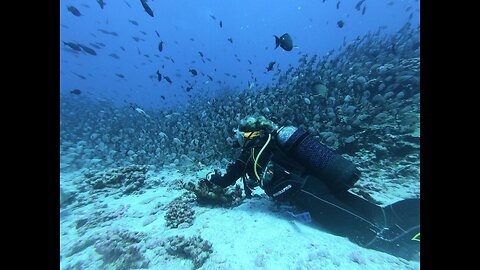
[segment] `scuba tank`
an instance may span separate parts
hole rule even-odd
[[[325,183],[334,193],[348,190],[357,182],[360,176],[360,172],[351,161],[347,160],[314,138],[306,130],[292,126],[285,126],[280,128],[277,132],[276,140],[280,150],[293,159],[304,165],[307,171]]]

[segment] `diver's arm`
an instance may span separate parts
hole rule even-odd
[[[214,184],[215,184],[223,188],[234,184],[242,175],[245,169],[246,161],[248,160],[249,154],[248,152],[244,151],[240,157],[233,163],[228,165],[226,174],[222,176],[220,173],[211,175],[209,180]]]

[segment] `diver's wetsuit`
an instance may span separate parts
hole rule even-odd
[[[251,198],[251,188],[247,179],[255,179],[256,184],[262,188],[268,195],[278,201],[289,202],[300,208],[310,212],[311,216],[325,229],[335,234],[347,237],[354,242],[363,246],[385,251],[398,256],[410,259],[419,252],[419,243],[411,240],[412,236],[419,233],[419,199],[405,200],[386,207],[381,207],[353,194],[348,191],[360,177],[360,173],[353,163],[336,154],[331,150],[316,140],[305,131],[295,127],[283,127],[271,134],[270,139],[266,135],[246,141],[240,156],[236,161],[228,166],[226,175],[211,177],[211,182],[222,187],[226,187],[233,184],[242,176],[246,197]],[[255,174],[255,163],[258,169]]]

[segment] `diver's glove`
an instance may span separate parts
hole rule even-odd
[[[215,169],[215,171],[213,172],[211,172],[206,175],[206,179],[202,179],[200,182],[201,185],[206,185],[209,189],[213,187],[213,181],[219,180],[221,178],[221,174],[219,170]]]

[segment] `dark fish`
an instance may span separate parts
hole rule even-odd
[[[147,35],[147,33],[143,31],[139,31],[144,35]]]
[[[91,43],[88,45],[90,45],[95,48],[100,49],[102,48],[100,46],[96,44]]]
[[[412,12],[409,16],[408,20],[411,20],[413,18],[413,14]]]
[[[84,80],[86,80],[86,77],[83,76],[75,73],[73,72],[75,75]]]
[[[116,59],[119,59],[119,56],[114,53],[112,53],[108,55]]]
[[[194,41],[194,38],[190,38],[191,41]]]
[[[172,84],[172,82],[170,78],[168,76],[164,76],[165,80],[170,84]]]
[[[158,37],[160,37],[159,33],[157,33],[159,32],[155,30],[156,33]]]
[[[275,40],[275,49],[279,46],[285,50],[287,51],[291,51],[293,48],[293,43],[291,38],[289,34],[288,33],[284,33],[280,38],[275,35],[274,34]]]
[[[161,41],[158,46],[159,51],[162,52],[163,48],[163,41]]]
[[[201,57],[204,57],[203,53],[199,51],[200,52],[198,52]]]
[[[187,91],[185,92],[190,92],[193,88],[194,87],[190,86],[185,89]]]
[[[117,74],[115,75],[121,78],[125,78],[126,77],[122,74]]]
[[[365,0],[360,0],[356,5],[355,7],[357,11],[360,11],[360,8],[362,4]]]
[[[103,9],[106,3],[102,0],[97,0],[97,1],[99,4],[101,8],[102,9]]]
[[[251,64],[253,63],[249,60],[248,59],[249,64]]]
[[[223,73],[227,76],[230,76],[230,74],[228,73]]]
[[[364,15],[366,10],[366,6],[364,6],[362,10],[362,15]]]
[[[336,7],[338,11],[340,5],[340,1],[338,1]]]
[[[70,28],[66,25],[62,24],[60,24],[61,26],[67,29],[68,29]]]
[[[202,57],[201,61],[204,63],[206,63],[204,59]]]
[[[91,7],[87,4],[81,4],[82,6],[86,8],[90,8]]]
[[[341,20],[340,19],[337,23],[337,25],[340,29],[341,28],[344,26],[344,22]]]
[[[206,58],[207,61],[211,62],[212,60],[210,58]]]
[[[198,73],[197,72],[195,69],[189,69],[189,72],[191,72],[193,76],[197,76]]]
[[[138,22],[137,22],[133,20],[129,20],[129,22],[137,26],[138,26]]]
[[[394,5],[394,1],[390,1],[388,4],[389,6],[393,6]]]
[[[67,9],[69,11],[74,15],[77,16],[82,16],[82,15],[79,11],[78,9],[73,6],[68,6]]]
[[[273,62],[270,62],[267,68],[266,67],[267,71],[269,71],[273,70],[273,66],[274,66],[276,62],[275,61],[271,61]]]
[[[159,71],[158,69],[156,73],[157,75],[157,80],[160,82],[162,80],[162,76],[160,72]]]
[[[99,29],[97,30],[105,34],[109,34],[114,36],[118,36],[118,35],[117,33],[112,31],[112,32],[102,29]]]
[[[139,42],[140,40],[144,41],[145,40],[138,37],[134,37],[136,36],[132,37],[136,42]]]
[[[216,17],[212,15],[209,16],[214,20],[216,20]]]
[[[212,81],[213,81],[213,78],[211,76],[207,75],[208,78]]]
[[[92,55],[97,55],[95,51],[92,49],[84,45],[80,44],[78,44],[84,51]]]
[[[70,93],[77,95],[80,95],[81,94],[81,90],[77,89],[73,89],[75,90],[71,90]]]
[[[228,40],[230,43],[234,43],[233,42],[232,38],[228,38]]]
[[[397,52],[395,47],[395,43],[393,43],[393,44],[389,46],[389,48],[394,55],[397,55]]]
[[[165,96],[161,95],[161,97],[164,101],[165,100]]]
[[[79,45],[72,42],[62,42],[67,46],[68,46],[74,50],[77,51],[81,51],[81,47]]]
[[[145,57],[149,58],[150,56],[148,54],[144,54]]]
[[[130,8],[131,8],[131,5],[126,1],[124,1],[126,5]]]
[[[153,11],[152,10],[148,5],[146,2],[146,0],[140,0],[143,7],[148,14],[152,17],[154,17]]]
[[[222,29],[223,25],[222,21],[219,22],[219,23],[219,24]]]
[[[119,47],[124,51],[125,51],[125,48],[122,46]]]

